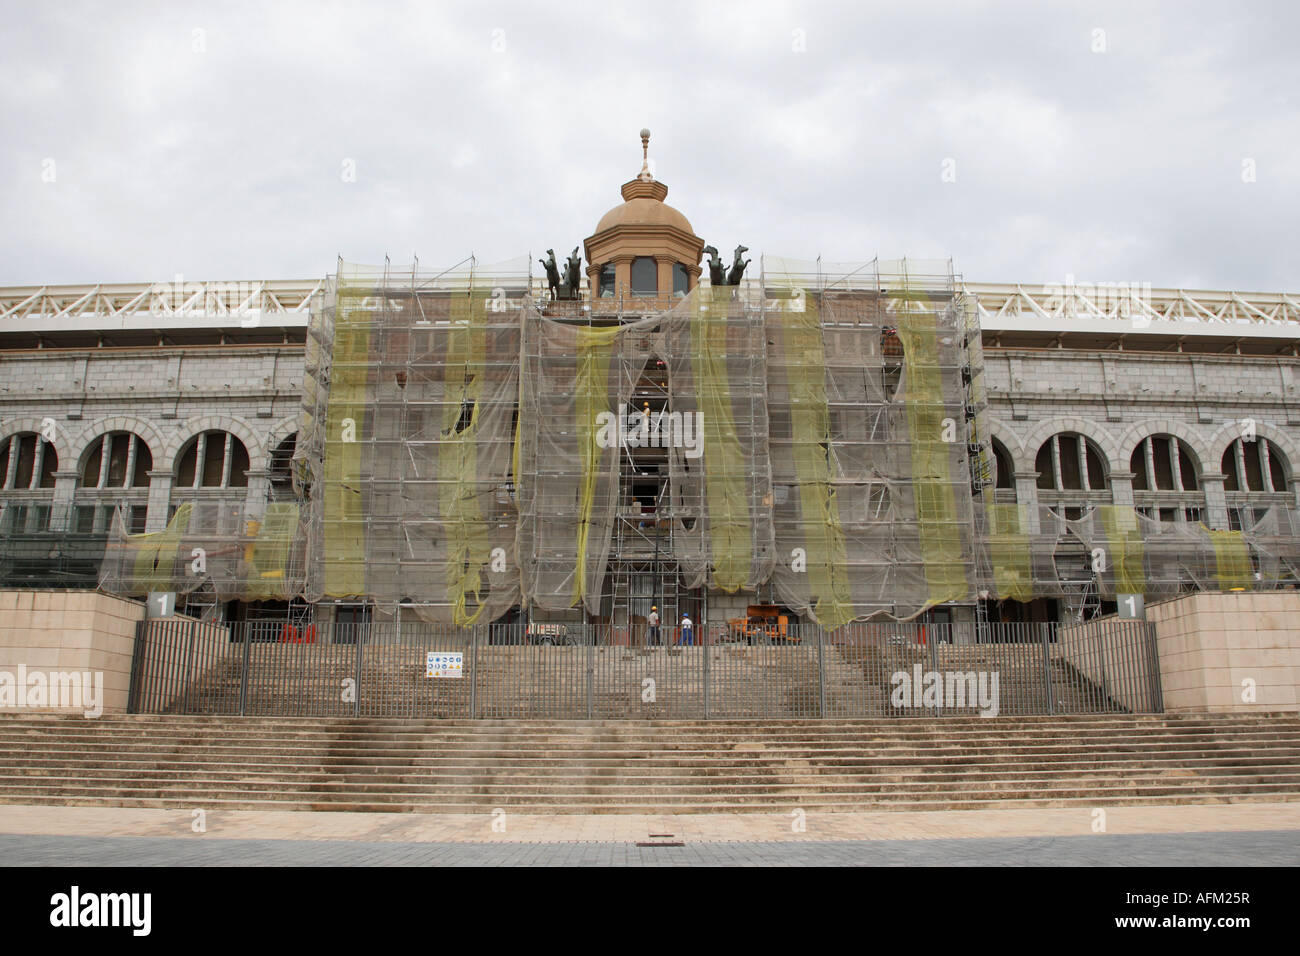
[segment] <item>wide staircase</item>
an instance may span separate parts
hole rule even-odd
[[[500,808],[519,813],[671,813],[909,810],[1279,801],[1300,801],[1300,714],[1243,716],[1125,716],[783,720],[530,721],[178,716],[106,716],[94,720],[48,716],[0,716],[0,803],[146,807],[473,813]]]

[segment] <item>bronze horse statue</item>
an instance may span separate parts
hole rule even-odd
[[[726,284],[726,279],[724,267],[717,248],[711,245],[708,245],[703,248],[703,252],[709,255],[710,259],[709,263],[710,281],[713,286],[720,286]]]
[[[733,264],[727,276],[727,284],[732,285],[738,285],[743,275],[745,268],[751,260],[747,259],[742,261],[742,254],[749,249],[742,245],[738,245],[735,251]]]
[[[554,249],[548,249],[548,258],[537,260],[544,266],[546,273],[548,286],[550,291],[552,300],[557,299],[560,285],[560,279]]]
[[[578,252],[579,247],[575,246],[573,251],[566,261],[563,285],[565,292],[565,298],[571,300],[577,300],[579,296],[581,273],[581,257]]]

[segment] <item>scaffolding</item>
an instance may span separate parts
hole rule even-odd
[[[179,503],[165,530],[153,533],[128,535],[129,507],[117,507],[99,571],[99,587],[111,593],[139,596],[151,593],[173,593],[190,599],[191,610],[200,613],[228,600],[289,602],[301,594],[306,584],[305,541],[301,533],[301,509],[298,502],[265,502],[254,508],[242,500],[216,498]]]
[[[370,270],[341,263],[309,328],[306,378],[295,474],[310,504],[304,530],[308,550],[306,600],[363,599],[387,609],[409,604],[421,618],[469,623],[495,618],[518,601],[518,566],[512,560],[516,528],[512,468],[520,347],[519,311],[528,294],[529,277],[523,262],[483,270],[471,259],[456,269],[430,274],[418,270]]]
[[[101,565],[100,586],[117,593],[167,591],[226,599],[366,602],[380,618],[406,615],[464,626],[518,612],[530,620],[609,624],[637,638],[652,605],[669,626],[684,612],[702,621],[710,594],[777,603],[830,629],[871,617],[907,619],[943,604],[1058,597],[1082,612],[1106,596],[1291,585],[1300,559],[1293,511],[1270,507],[1235,532],[1155,520],[1130,507],[1032,508],[999,498],[994,488],[978,307],[947,262],[884,261],[840,265],[763,257],[758,275],[733,286],[700,285],[685,296],[549,300],[528,265],[530,257],[490,268],[470,259],[447,271],[340,264],[313,305],[293,475],[294,498],[257,504],[197,501],[181,505],[162,533],[128,536],[119,517]]]

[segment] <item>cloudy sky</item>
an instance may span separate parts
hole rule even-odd
[[[487,263],[580,243],[640,167],[639,129],[651,127],[654,170],[700,235],[729,253],[742,240],[756,253],[845,261],[885,257],[950,257],[966,279],[1039,285],[1066,279],[1253,291],[1300,291],[1300,5],[1289,3],[714,3],[409,3],[90,4],[4,0],[5,54],[0,63],[0,285],[205,279],[310,278],[332,271],[336,259],[452,265],[472,252]]]

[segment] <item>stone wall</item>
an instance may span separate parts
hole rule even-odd
[[[1172,713],[1203,712],[1300,711],[1300,591],[1281,591],[1265,593],[1204,593],[1188,595],[1147,607],[1148,617],[1156,626],[1165,709]]]
[[[144,604],[94,592],[10,590],[0,592],[0,672],[16,678],[22,668],[27,674],[52,672],[102,674],[103,697],[99,702],[104,713],[126,712],[136,625],[144,616]],[[91,715],[83,704],[33,708],[25,706],[25,686],[18,687],[18,698],[11,706],[7,700],[0,712],[61,712]]]

